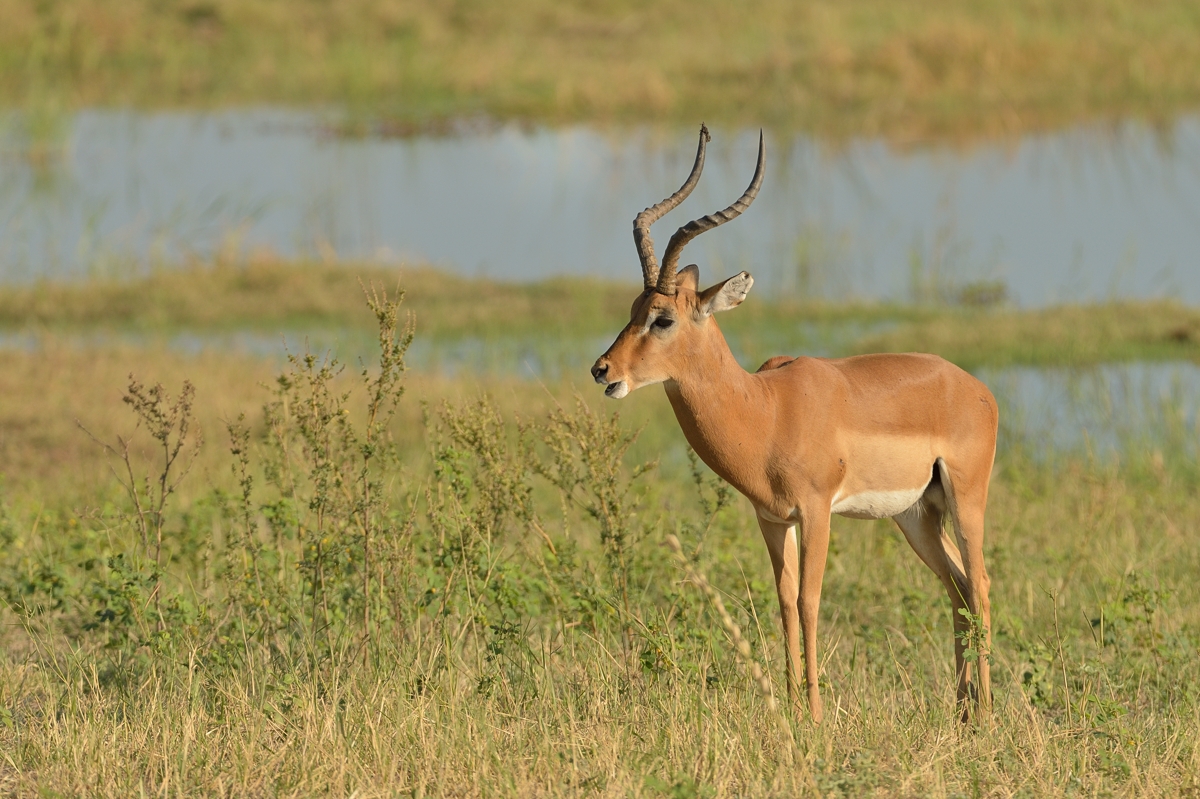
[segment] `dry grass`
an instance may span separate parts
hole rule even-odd
[[[1188,2],[1076,2],[855,2],[761,0],[735,5],[715,2],[593,3],[529,0],[501,5],[478,2],[421,3],[414,0],[356,0],[331,5],[210,0],[168,5],[141,0],[78,0],[47,5],[25,0],[6,0],[0,4],[0,96],[19,104],[40,103],[48,97],[73,106],[99,104],[182,105],[242,103],[345,104],[364,117],[389,117],[398,132],[434,120],[474,113],[539,120],[706,120],[796,127],[835,136],[881,134],[900,139],[1008,134],[1088,119],[1135,115],[1161,120],[1200,103],[1200,13]]]
[[[822,728],[793,716],[798,756],[789,762],[786,741],[757,691],[728,664],[709,685],[690,671],[644,672],[622,659],[618,640],[533,625],[530,670],[481,695],[477,680],[490,666],[466,652],[435,673],[404,642],[375,667],[364,669],[351,651],[319,678],[252,656],[243,669],[214,677],[203,646],[185,647],[177,664],[151,669],[123,688],[104,681],[102,653],[74,650],[39,636],[36,655],[12,634],[0,667],[0,703],[14,719],[0,733],[7,754],[0,765],[0,784],[7,795],[125,796],[141,792],[179,795],[538,796],[969,796],[1186,795],[1200,787],[1200,710],[1195,690],[1200,597],[1194,581],[1200,550],[1189,531],[1200,525],[1200,505],[1186,485],[1166,483],[1156,490],[1119,473],[1076,469],[1061,481],[1046,474],[996,480],[990,511],[989,555],[997,622],[995,719],[980,728],[963,728],[954,718],[948,605],[939,585],[888,525],[836,520],[822,614],[823,681],[830,710]],[[756,649],[781,692],[783,657],[774,619],[770,566],[744,509],[740,507],[709,544],[722,565],[718,588],[754,635]],[[1122,627],[1104,647],[1092,623],[1135,583],[1165,590],[1145,631]],[[721,622],[690,616],[673,626],[709,635]],[[716,674],[724,641],[699,666]]]
[[[184,489],[185,496],[192,499],[212,486],[230,483],[226,423],[244,412],[252,428],[261,431],[262,409],[285,357],[233,352],[218,344],[191,354],[154,337],[139,345],[99,341],[88,343],[43,336],[31,351],[0,350],[0,485],[10,501],[25,506],[82,503],[92,506],[111,489],[110,458],[80,427],[80,423],[104,442],[134,433],[135,421],[121,402],[131,374],[146,383],[160,382],[174,393],[186,378],[197,386],[197,422],[207,441],[196,467],[196,478]],[[395,429],[399,444],[417,461],[424,457],[423,405],[435,406],[443,400],[461,402],[487,392],[506,413],[540,414],[557,402],[568,402],[578,383],[553,381],[546,385],[510,377],[455,378],[436,373],[412,374],[407,380],[409,402],[402,407]],[[640,425],[652,418],[666,422],[661,409],[627,408],[632,424]],[[358,377],[352,361],[339,383],[344,389]]]

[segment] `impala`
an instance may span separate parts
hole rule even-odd
[[[701,291],[697,265],[678,268],[681,251],[692,238],[740,215],[755,199],[764,178],[765,148],[760,134],[757,168],[746,192],[727,209],[684,224],[670,239],[659,268],[649,226],[684,200],[700,180],[709,134],[702,125],[695,163],[684,185],[670,197],[636,215],[633,234],[643,273],[644,291],[633,301],[629,323],[590,371],[607,396],[618,399],[643,386],[662,383],[686,439],[702,460],[751,502],[772,560],[786,645],[788,696],[798,703],[801,633],[808,707],[815,722],[823,717],[818,685],[817,630],[819,601],[828,548],[831,513],[857,519],[893,518],[916,553],[944,584],[953,608],[958,701],[964,721],[971,698],[980,714],[990,709],[990,628],[989,579],[983,561],[984,516],[995,448],[999,409],[986,385],[949,362],[930,354],[877,354],[838,359],[774,357],[752,375],[738,366],[718,326],[714,314],[739,306],[754,283],[746,271]],[[942,527],[947,518],[955,535],[952,542]]]

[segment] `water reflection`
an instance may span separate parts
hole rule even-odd
[[[50,169],[32,162],[9,134],[0,157],[0,273],[10,280],[128,270],[130,261],[146,263],[265,248],[280,255],[426,260],[468,273],[515,279],[590,273],[637,277],[630,227],[634,213],[675,189],[691,164],[694,130],[480,129],[406,139],[340,139],[327,135],[318,115],[257,110],[208,113],[82,112],[68,120],[63,163]],[[754,271],[762,288],[839,297],[993,299],[1004,291],[1023,305],[1101,298],[1169,295],[1200,303],[1200,118],[1190,118],[1163,133],[1133,124],[1105,130],[1082,129],[960,151],[949,149],[897,152],[880,141],[859,141],[834,150],[810,139],[768,137],[768,174],[763,192],[750,213],[692,243],[685,258],[699,262],[713,278],[744,268]],[[675,224],[724,206],[743,190],[753,168],[756,131],[715,131],[704,179],[694,195],[654,231],[664,244]]]

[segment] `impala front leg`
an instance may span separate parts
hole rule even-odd
[[[760,514],[758,520],[773,566],[785,644],[787,692],[792,704],[798,704],[799,694],[800,633],[798,600],[800,591],[797,542],[793,525],[765,520]]]
[[[818,684],[817,630],[821,590],[828,552],[830,528],[830,511],[827,503],[822,510],[801,510],[799,553],[800,590],[799,605],[803,642],[807,696],[813,720],[819,724],[823,716]]]

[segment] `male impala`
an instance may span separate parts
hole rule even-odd
[[[649,230],[651,224],[683,201],[697,184],[703,167],[708,133],[703,125],[692,174],[676,193],[635,217],[634,236],[644,276],[644,290],[633,302],[630,321],[590,371],[607,396],[618,399],[643,386],[662,382],[685,437],[702,460],[752,502],[773,564],[786,644],[788,697],[798,702],[799,635],[802,631],[807,700],[814,721],[821,721],[816,642],[819,601],[828,548],[831,512],[857,519],[893,518],[917,554],[944,584],[953,605],[958,700],[965,720],[968,696],[986,713],[992,700],[987,654],[977,659],[977,684],[972,684],[972,664],[964,656],[967,643],[984,653],[990,649],[989,579],[983,561],[984,517],[999,415],[993,395],[979,380],[937,356],[925,354],[878,354],[839,359],[775,357],[752,375],[737,365],[713,316],[742,303],[754,281],[746,271],[701,291],[697,266],[677,267],[682,248],[694,237],[740,215],[754,201],[763,180],[765,153],[761,134],[756,172],[745,194],[725,210],[688,223],[672,235],[659,268]],[[957,545],[942,531],[947,515],[952,523]]]

